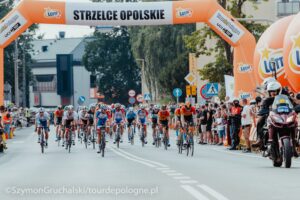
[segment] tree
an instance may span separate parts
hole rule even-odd
[[[27,90],[27,101],[29,98],[29,86],[32,74],[29,65],[32,61],[31,59],[30,52],[32,51],[32,47],[31,42],[32,42],[35,31],[38,27],[39,26],[35,24],[30,27],[28,31],[29,31],[30,35],[23,35],[19,36],[18,48],[19,50],[19,55],[18,59],[22,62],[19,62],[19,66],[23,66],[23,60],[22,58],[25,53],[26,76],[27,80],[26,86]],[[5,48],[4,55],[4,78],[5,82],[8,82],[11,86],[12,84],[12,91],[14,91],[15,84],[14,83],[14,51],[15,53],[14,43],[11,43],[10,45]],[[1,19],[13,9],[14,0],[11,0],[4,4],[0,4],[0,19]],[[22,67],[20,67],[19,70],[19,79],[21,80],[23,78],[22,75],[21,70],[22,72]],[[20,81],[20,88],[23,88],[22,82]]]
[[[233,50],[231,46],[212,30],[207,26],[202,29],[198,30],[194,32],[189,36],[185,36],[184,40],[187,48],[197,56],[202,55],[210,56],[215,55],[215,60],[209,63],[199,70],[199,73],[202,79],[207,80],[211,82],[218,82],[224,85],[224,74],[233,75]],[[218,0],[221,6],[230,12],[234,17],[239,18],[243,18],[247,17],[251,18],[251,16],[246,16],[242,9],[246,2],[253,3],[251,4],[255,7],[256,0]],[[250,22],[242,22],[240,23],[247,28],[255,37],[258,40],[261,35],[265,30],[267,26],[258,23]],[[207,42],[213,38],[216,42],[214,47],[208,48]]]
[[[146,82],[152,96],[157,97],[157,93],[170,95],[174,87],[182,86],[181,82],[183,82],[184,78],[188,72],[188,52],[183,40],[183,36],[191,34],[195,29],[195,24],[188,24],[186,25],[176,25],[154,26],[136,27],[130,28],[131,43],[135,58],[142,58],[146,60],[145,75],[146,73]],[[179,64],[185,65],[183,67]],[[176,80],[172,80],[176,78]]]
[[[130,40],[129,34],[126,27],[122,27],[118,28],[114,28],[111,32],[103,33],[95,32],[92,41],[88,42],[85,49],[85,53],[83,57],[83,62],[87,70],[94,74],[98,74],[99,80],[98,88],[100,93],[104,94],[107,102],[117,102],[126,103],[128,100],[128,92],[131,88],[140,92],[140,70],[137,65],[132,53],[131,49]]]

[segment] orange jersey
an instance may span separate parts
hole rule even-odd
[[[182,106],[181,110],[181,114],[185,116],[191,116],[196,114],[196,110],[195,107],[191,106],[188,110],[185,106]]]
[[[175,116],[179,116],[177,117],[181,116],[181,109],[179,108],[178,107],[175,111]]]
[[[54,114],[55,114],[56,117],[62,118],[64,113],[64,110],[56,110]]]
[[[158,112],[158,116],[160,121],[164,121],[168,120],[168,119],[170,116],[170,112],[167,110],[161,110]]]

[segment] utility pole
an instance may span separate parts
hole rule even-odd
[[[15,48],[14,65],[14,74],[15,78],[14,76],[15,88],[15,105],[18,106],[19,106],[19,82],[18,77],[19,79],[18,70],[18,53],[19,55],[18,48],[18,37],[15,41]]]
[[[26,103],[26,95],[27,93],[26,88],[27,90],[26,83],[26,56],[25,47],[24,45],[23,52],[23,68],[22,72],[23,78],[22,82],[23,84],[22,83],[23,87],[23,97],[22,95],[23,99],[22,98],[23,105],[21,106],[25,107],[27,106]]]

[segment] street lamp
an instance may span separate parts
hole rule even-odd
[[[136,61],[140,61],[142,62],[141,73],[141,81],[142,93],[143,95],[148,92],[147,89],[145,77],[145,59],[137,58]]]

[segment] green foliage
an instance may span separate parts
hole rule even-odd
[[[224,83],[224,74],[233,75],[233,50],[231,46],[227,43],[219,36],[212,30],[207,26],[192,33],[190,36],[185,36],[184,40],[187,48],[198,56],[203,55],[210,56],[214,56],[215,60],[209,63],[199,70],[199,74],[203,80],[207,80],[211,82],[218,82],[222,84]],[[251,16],[246,16],[242,9],[245,3],[248,2],[253,3],[252,5],[256,8],[255,0],[218,0],[218,2],[236,18],[251,18]],[[241,22],[255,37],[257,41],[261,35],[265,30],[267,26],[262,24],[251,22]],[[215,46],[211,47],[210,48],[208,44],[212,39],[216,41]]]
[[[92,41],[88,42],[85,49],[85,53],[83,57],[83,62],[87,70],[92,72],[93,74],[97,73],[99,78],[99,82],[98,86],[101,93],[105,95],[105,100],[108,102],[116,102],[127,103],[128,99],[128,92],[131,88],[137,91],[140,91],[140,70],[137,65],[132,53],[130,44],[129,39],[129,35],[126,27],[121,27],[119,28],[114,28],[112,32],[107,33],[103,33],[95,32]]]
[[[131,42],[135,58],[140,58],[145,59],[146,63],[145,70],[147,85],[152,95],[157,99],[157,93],[170,95],[174,87],[182,86],[184,78],[188,72],[188,52],[184,44],[183,36],[191,34],[195,29],[195,24],[190,24],[188,25],[175,25],[136,27],[130,28]]]

